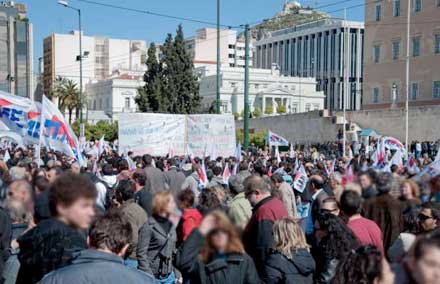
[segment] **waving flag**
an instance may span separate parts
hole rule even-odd
[[[229,163],[227,162],[226,161],[225,166],[223,173],[223,182],[226,184],[228,184],[229,177],[231,176],[231,172],[229,167]]]
[[[408,170],[408,172],[413,173],[415,172],[416,164],[416,160],[414,156],[412,155],[410,155],[410,156],[406,163],[406,167]]]
[[[384,146],[385,147],[391,150],[394,150],[402,152],[402,154],[405,154],[406,152],[404,145],[398,140],[396,138],[390,137],[383,137],[382,139]]]
[[[283,137],[270,131],[268,133],[268,138],[269,146],[289,146],[289,142]]]
[[[236,148],[235,154],[237,161],[238,162],[242,161],[241,148],[241,143],[239,142]]]
[[[206,171],[204,159],[202,159],[201,166],[199,168],[198,172],[200,180],[200,184],[204,187],[206,187],[207,186],[209,182],[206,173]]]
[[[281,159],[278,147],[275,147],[275,154],[278,164],[281,162]]]
[[[168,158],[173,158],[174,156],[174,150],[172,146],[171,142],[169,143],[168,152]]]
[[[103,154],[105,149],[104,148],[105,146],[104,135],[103,135],[98,142],[96,146],[97,146],[98,152],[98,158]]]
[[[289,157],[291,158],[295,158],[296,154],[293,147],[293,144],[290,145]]]
[[[397,165],[401,170],[404,167],[403,162],[403,153],[400,151],[396,151],[392,158],[390,162],[391,165]]]
[[[383,142],[383,140],[379,140],[377,144],[377,148],[375,152],[373,153],[372,158],[373,162],[373,167],[376,168],[380,169],[384,167],[386,159],[386,152],[385,145]]]
[[[302,193],[304,191],[308,181],[308,177],[303,165],[301,165],[299,169],[296,173],[293,181],[293,185],[296,190]]]

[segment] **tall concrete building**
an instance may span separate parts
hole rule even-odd
[[[33,34],[32,25],[26,15],[26,9],[25,5],[12,2],[13,1],[4,1],[0,3],[0,90],[25,97],[33,98],[34,87],[33,60]]]
[[[349,74],[349,95],[347,96],[345,109],[350,110],[357,110],[361,108],[362,102],[362,67],[363,57],[364,23],[330,19],[320,20],[269,33],[260,40],[254,43],[254,67],[270,69],[273,63],[278,65],[282,74],[290,76],[307,77],[315,77],[318,83],[317,90],[326,93],[325,108],[334,111],[343,109],[344,87],[344,39],[345,30],[349,31],[348,42],[348,48],[349,58],[348,62]]]
[[[185,46],[189,54],[192,56],[195,67],[206,65],[212,65],[216,64],[217,58],[217,30],[213,28],[205,28],[197,30],[196,35],[185,40]],[[244,39],[240,38],[237,38],[237,32],[234,30],[220,30],[220,57],[221,65],[231,67],[244,67],[245,63],[245,46]],[[251,67],[252,65],[252,56],[249,61]],[[251,51],[252,47],[250,47]]]
[[[105,79],[112,75],[115,70],[125,69],[139,71],[145,71],[145,64],[147,49],[145,41],[141,40],[111,39],[113,38],[86,36],[82,35],[82,48],[84,56],[83,61],[83,90],[85,90],[85,85],[92,81]],[[44,39],[44,52],[43,56],[44,66],[44,93],[49,94],[53,87],[54,82],[57,77],[61,77],[73,80],[79,84],[80,72],[79,67],[79,63],[76,59],[79,54],[79,31],[74,31],[68,34],[52,34],[48,37]]]
[[[365,35],[364,86],[364,93],[363,108],[368,109],[397,107],[405,105],[406,97],[407,13],[409,0],[395,0],[374,2],[366,0],[365,20],[366,24]],[[440,0],[411,0],[411,11],[409,49],[410,74],[409,79],[409,102],[410,106],[440,104]]]

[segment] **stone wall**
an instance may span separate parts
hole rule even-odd
[[[265,129],[270,130],[284,137],[290,141],[297,143],[320,142],[332,141],[336,139],[337,131],[341,127],[333,122],[336,120],[329,117],[321,117],[318,110],[313,112],[260,118],[250,120],[249,127],[251,130],[258,131]],[[405,113],[404,109],[386,110],[368,110],[352,112],[347,112],[347,121],[358,124],[362,128],[370,128],[374,129],[380,134],[388,136],[392,136],[404,142],[405,138]],[[427,106],[423,107],[411,107],[409,113],[409,141],[418,140],[435,140],[440,139],[440,106]],[[243,129],[243,121],[237,121],[236,124],[237,129]],[[342,116],[342,113],[337,113],[338,116]]]

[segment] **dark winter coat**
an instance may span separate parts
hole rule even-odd
[[[17,284],[32,284],[36,283],[42,279],[44,275],[63,266],[67,265],[75,253],[87,247],[86,236],[55,218],[51,218],[41,222],[35,227],[17,239],[20,249],[18,256],[20,263],[20,269],[17,278]]]
[[[156,168],[152,166],[149,166],[144,169],[145,171],[147,180],[146,181],[146,185],[145,185],[148,191],[153,194],[157,192],[166,190],[168,189],[168,185],[166,184],[166,180],[163,172],[157,168]]]
[[[144,187],[139,191],[135,193],[135,197],[134,198],[136,203],[144,209],[148,216],[151,216],[152,214],[152,203],[153,195],[148,191],[146,187]]]
[[[283,203],[278,199],[273,197],[269,197],[259,202],[253,209],[253,213],[250,220],[243,233],[243,240],[246,251],[252,258],[255,262],[257,269],[261,272],[264,267],[264,262],[272,247],[274,242],[273,237],[273,225],[275,221],[288,216],[287,211]]]
[[[115,254],[107,253],[92,249],[84,250],[75,255],[70,265],[52,272],[44,277],[40,284],[66,284],[70,283],[81,284],[99,284],[103,283],[110,284],[119,284],[123,283],[138,284],[151,284],[155,283],[153,277],[140,271],[124,266],[122,258]]]
[[[177,254],[175,264],[177,269],[182,272],[184,279],[189,279],[191,284],[254,284],[261,283],[252,259],[246,254],[237,254],[239,253],[228,254],[223,258],[218,258],[211,260],[207,263],[198,258],[199,253],[205,242],[205,239],[197,228],[195,229],[181,247]]]
[[[296,251],[292,251],[292,259],[288,258],[280,252],[273,250],[266,260],[262,281],[267,284],[288,284],[292,283],[313,284],[313,275],[316,267],[315,262],[311,254],[306,249],[301,249]]]
[[[8,250],[10,245],[11,239],[11,220],[9,216],[4,210],[0,208],[0,284],[3,283],[3,276],[2,278],[5,263],[9,255]]]
[[[171,167],[168,171],[164,173],[165,179],[170,191],[176,197],[178,196],[177,195],[181,190],[182,185],[185,180],[185,175],[181,172],[177,171],[177,167]]]

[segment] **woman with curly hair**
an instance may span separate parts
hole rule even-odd
[[[394,274],[391,270],[387,260],[382,255],[382,253],[374,246],[368,245],[366,246],[362,246],[355,250],[353,250],[341,261],[339,263],[337,267],[334,279],[332,280],[332,284],[394,284]]]
[[[318,242],[317,254],[315,259],[317,264],[317,270],[315,274],[315,283],[322,284],[329,283],[335,274],[335,270],[339,262],[352,250],[358,247],[358,242],[353,232],[349,229],[341,218],[329,213],[324,213],[317,216],[315,223],[315,236]]]
[[[184,281],[188,281],[192,284],[203,284],[207,283],[224,284],[256,284],[260,282],[253,260],[245,253],[243,245],[234,226],[225,214],[220,211],[213,211],[204,218],[199,228],[194,229],[188,238],[180,248],[176,256],[175,263],[177,269],[182,272]]]

